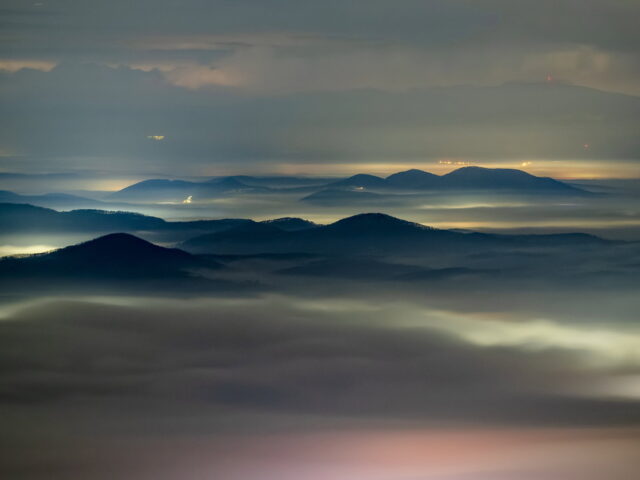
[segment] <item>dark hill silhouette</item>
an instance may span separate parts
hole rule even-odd
[[[278,219],[265,220],[260,223],[262,223],[270,225],[286,231],[292,231],[303,230],[317,227],[318,225],[313,222],[299,218],[293,217],[283,217]]]
[[[75,232],[84,231],[91,232],[153,230],[165,228],[167,222],[158,218],[130,212],[113,212],[101,210],[75,210],[67,212],[58,212],[51,209],[25,204],[2,203],[0,207],[0,228],[4,233],[15,232]]]
[[[133,204],[119,201],[108,201],[98,200],[77,195],[61,193],[50,193],[35,195],[24,195],[5,190],[0,191],[0,203],[27,204],[47,208],[64,210],[79,209],[95,209],[116,211],[130,210],[134,208]]]
[[[426,229],[433,230],[432,228],[423,226],[419,224],[400,219],[383,213],[363,213],[339,220],[325,227],[323,232],[329,232],[347,235],[367,235],[412,234]]]
[[[190,196],[196,199],[214,197],[231,193],[252,193],[269,191],[264,187],[247,186],[234,177],[224,177],[202,182],[193,182],[180,180],[152,179],[139,182],[111,194],[109,198],[113,200],[119,200],[143,202],[171,201],[180,202]]]
[[[304,230],[286,232],[282,231],[248,230],[243,226],[215,234],[203,235],[184,242],[181,248],[196,253],[227,254],[249,254],[299,252],[336,255],[391,254],[432,254],[440,252],[446,253],[457,250],[472,251],[485,249],[557,247],[606,244],[607,241],[585,234],[532,235],[501,235],[477,233],[468,233],[430,228],[380,213],[367,213],[346,218],[325,226]]]
[[[364,190],[373,192],[437,190],[458,190],[521,191],[529,194],[533,193],[586,194],[584,190],[550,178],[538,177],[517,169],[494,169],[478,167],[464,167],[442,176],[416,169],[395,173],[384,178],[368,174],[357,174],[347,178],[336,180],[290,177],[255,177],[242,175],[216,178],[200,182],[180,180],[156,179],[144,180],[113,193],[108,198],[112,201],[130,201],[150,203],[161,201],[180,202],[190,197],[195,200],[234,194],[293,192],[297,191],[313,194],[304,198],[305,201],[335,201],[339,191]],[[362,200],[363,197],[353,197],[346,200]]]
[[[191,194],[197,187],[196,183],[186,181],[162,179],[149,179],[131,185],[111,194],[109,197],[113,199],[144,200],[158,197],[159,196],[165,197],[170,196],[171,198],[178,197],[184,198],[185,195]]]
[[[387,186],[385,179],[373,175],[365,174],[357,174],[351,177],[331,183],[327,186],[332,187],[371,188],[383,188]]]
[[[242,225],[253,222],[252,220],[248,219],[228,218],[230,219],[207,220],[185,221],[165,222],[164,227],[165,231],[176,232],[198,230],[204,232],[219,232],[233,228]]]
[[[441,186],[448,188],[460,189],[511,190],[518,190],[561,191],[580,192],[581,190],[567,184],[548,177],[538,177],[517,169],[500,169],[502,168],[491,169],[473,166],[469,166],[455,170],[441,177]]]
[[[48,253],[19,258],[10,257],[0,260],[0,276],[9,276],[13,278],[24,276],[45,278],[50,277],[102,279],[100,278],[159,278],[188,276],[187,270],[195,268],[217,268],[222,265],[210,260],[205,260],[178,249],[160,247],[137,237],[124,233],[114,233],[83,243],[67,247]]]
[[[114,212],[98,210],[75,210],[67,212],[60,212],[50,209],[24,204],[0,203],[0,230],[4,233],[106,233],[117,232],[138,233],[155,241],[172,242],[180,241],[203,234],[221,232],[245,225],[264,224],[269,232],[275,233],[285,230],[303,230],[317,227],[315,223],[300,218],[288,217],[258,222],[248,219],[224,219],[168,222],[160,218],[129,212]],[[253,230],[261,228],[257,225]]]
[[[193,235],[208,232],[216,232],[232,228],[253,221],[246,219],[229,219],[174,222],[168,222],[160,218],[130,212],[95,210],[74,210],[67,212],[59,212],[51,209],[24,204],[0,203],[0,229],[5,233],[43,232],[69,233],[74,232],[93,232],[97,233],[110,232],[187,232]]]
[[[227,235],[234,236],[239,234],[246,235],[250,235],[255,239],[265,238],[279,235],[285,232],[284,230],[274,225],[267,222],[259,222],[249,221],[249,222],[241,224],[232,228],[216,234],[220,237],[224,237]]]
[[[380,200],[389,201],[407,199],[407,194],[416,194],[420,192],[476,192],[537,194],[572,195],[590,195],[590,192],[548,177],[538,177],[517,169],[497,169],[478,167],[463,167],[441,176],[416,169],[395,173],[384,179],[373,175],[360,174],[328,184],[322,189],[300,199],[305,202],[329,205]]]
[[[256,245],[257,249],[249,249],[251,253],[262,253],[261,246],[267,244],[276,244],[282,242],[281,247],[276,253],[287,253],[291,251],[286,249],[284,241],[287,239],[287,234],[296,232],[297,231],[289,232],[268,223],[252,221],[218,233],[212,233],[198,236],[188,241],[188,245],[197,253],[246,253],[243,251],[235,252],[210,250],[209,245],[223,243],[228,245],[232,245],[237,241],[247,245]]]
[[[95,208],[105,206],[104,202],[75,195],[60,193],[50,193],[39,195],[25,195],[17,194],[13,192],[5,190],[0,190],[0,203],[17,203],[28,204],[53,208]]]
[[[391,175],[386,178],[386,183],[391,186],[397,188],[418,189],[426,189],[435,188],[439,185],[440,177],[437,175],[417,169],[413,169],[396,173]]]
[[[365,237],[373,238],[377,243],[389,235],[408,237],[418,232],[429,228],[380,213],[367,213],[346,218],[325,226],[295,231],[285,231],[272,225],[263,223],[255,223],[243,225],[222,232],[199,236],[185,242],[182,246],[187,250],[202,253],[219,253],[223,254],[234,253],[242,254],[303,252],[340,253],[340,245],[345,246]],[[335,242],[341,244],[336,246]]]
[[[0,201],[4,203],[29,203],[21,201],[23,197],[23,196],[10,191],[4,190],[0,190]]]
[[[458,248],[463,245],[472,248],[522,246],[553,246],[604,243],[605,241],[586,234],[536,235],[493,235],[452,230],[438,230],[378,213],[361,214],[346,218],[325,226],[295,218],[286,218],[260,222],[247,219],[229,219],[180,222],[167,222],[162,219],[129,212],[112,212],[97,210],[78,210],[64,212],[23,204],[0,204],[0,229],[5,233],[55,233],[92,232],[98,233],[125,232],[140,232],[148,238],[159,238],[173,242],[190,238],[184,243],[185,249],[199,253],[232,254],[289,253],[363,253],[362,249],[369,249],[372,253],[408,249],[413,252],[426,250],[428,246],[441,249]]]
[[[233,190],[241,190],[246,189],[251,187],[242,182],[236,177],[224,177],[222,178],[212,179],[206,182],[206,184],[216,187],[216,189],[224,191]]]

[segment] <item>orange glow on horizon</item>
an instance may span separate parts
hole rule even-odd
[[[466,166],[475,166],[489,168],[505,168],[520,169],[537,176],[547,176],[562,180],[579,179],[625,179],[640,178],[640,163],[622,160],[615,160],[598,162],[578,160],[515,159],[511,161],[487,161],[459,158],[437,158],[439,159],[410,162],[340,163],[284,163],[262,167],[251,166],[239,169],[235,166],[217,166],[204,169],[200,174],[209,176],[245,174],[250,175],[288,175],[342,177],[362,173],[384,177],[397,172],[412,169],[418,169],[441,175]]]

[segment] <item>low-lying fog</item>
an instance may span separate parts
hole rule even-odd
[[[40,478],[44,470],[53,478],[193,479],[216,478],[315,479],[510,479],[630,479],[639,466],[636,453],[640,415],[640,330],[632,318],[639,305],[632,292],[589,292],[580,300],[577,292],[493,292],[447,289],[399,292],[370,284],[349,288],[345,282],[335,285],[309,284],[294,291],[243,297],[172,299],[113,296],[62,298],[37,298],[3,303],[0,330],[3,464],[7,478]]]

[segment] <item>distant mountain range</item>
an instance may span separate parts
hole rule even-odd
[[[142,181],[111,194],[108,199],[112,201],[155,202],[161,201],[172,202],[193,201],[233,194],[280,193],[284,191],[306,193],[304,200],[309,201],[318,200],[322,201],[323,197],[331,196],[335,197],[337,191],[350,190],[365,190],[370,192],[417,191],[433,190],[438,191],[489,191],[534,193],[585,194],[586,191],[557,180],[545,177],[538,177],[516,169],[494,169],[470,166],[461,168],[441,176],[416,169],[395,173],[385,178],[367,174],[359,174],[339,180],[292,177],[266,177],[234,176],[217,178],[203,182],[157,179]]]
[[[309,229],[313,228],[318,227],[318,224],[307,220],[294,217],[285,217],[269,220],[265,220],[260,223],[277,227],[277,228],[288,231],[297,231]]]
[[[142,181],[102,197],[100,200],[62,193],[50,193],[39,195],[24,195],[0,189],[0,203],[18,203],[65,210],[74,209],[135,210],[137,205],[145,208],[166,207],[166,204],[181,205],[231,196],[287,194],[292,195],[292,199],[321,206],[357,205],[380,206],[410,202],[413,196],[426,194],[467,193],[502,193],[532,195],[594,195],[589,191],[550,178],[533,176],[521,170],[509,169],[492,169],[477,167],[463,167],[441,176],[415,169],[395,173],[385,178],[366,174],[360,174],[341,179],[286,176],[260,177],[241,175],[215,178],[200,182],[183,180],[153,179]]]
[[[585,193],[584,191],[568,184],[548,177],[538,177],[518,169],[486,168],[470,166],[460,168],[441,176],[416,169],[395,173],[385,178],[364,174],[360,174],[329,184],[328,188],[352,188],[369,190],[478,190],[536,192]]]
[[[328,187],[333,188],[358,188],[374,190],[379,189],[384,189],[390,186],[389,185],[386,180],[387,179],[368,174],[357,174],[350,177],[328,184]]]
[[[175,202],[188,201],[189,197],[198,199],[213,198],[223,195],[243,193],[262,193],[267,192],[269,188],[258,186],[251,186],[241,182],[236,177],[227,177],[203,182],[195,182],[179,180],[153,179],[139,182],[109,195],[109,200],[123,201],[146,202],[168,201]]]

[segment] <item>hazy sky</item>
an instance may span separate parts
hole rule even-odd
[[[142,175],[211,175],[238,172],[343,173],[361,170],[383,173],[415,165],[434,170],[442,159],[489,165],[521,166],[524,162],[529,171],[567,177],[638,175],[640,108],[640,34],[637,25],[640,3],[629,0],[548,0],[352,1],[266,0],[221,1],[183,0],[102,1],[44,0],[39,2],[6,0],[0,13],[0,106],[4,113],[0,125],[1,171],[60,172],[83,169]]]

